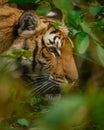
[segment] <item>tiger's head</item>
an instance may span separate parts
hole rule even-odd
[[[19,21],[18,25],[19,25],[17,30],[18,34],[18,38],[21,38],[26,39],[21,42],[21,48],[26,48],[23,46],[28,46],[28,49],[31,50],[32,54],[32,58],[31,62],[32,70],[34,70],[33,74],[29,73],[24,75],[28,75],[26,76],[31,79],[31,84],[35,86],[34,88],[34,92],[38,93],[40,92],[44,94],[45,93],[49,92],[50,90],[54,90],[59,91],[60,89],[61,84],[67,82],[72,82],[78,79],[78,73],[76,65],[74,60],[72,51],[73,45],[72,41],[71,40],[68,35],[68,30],[64,23],[63,16],[62,12],[58,9],[54,7],[45,17],[43,16],[38,16],[34,13],[29,11],[22,14]],[[57,21],[59,22],[60,21],[62,25],[63,26],[59,25],[57,29],[54,25]],[[20,47],[20,44],[16,45],[18,46],[19,45]]]

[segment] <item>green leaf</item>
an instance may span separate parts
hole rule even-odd
[[[80,54],[86,53],[85,52],[89,46],[90,43],[88,35],[82,32],[81,32],[79,33],[78,33],[75,39],[75,44],[77,49]]]
[[[94,34],[91,29],[87,24],[86,22],[81,22],[80,25],[83,31],[84,32],[88,34],[89,34],[90,37],[94,40],[98,42],[101,42],[99,40]]]
[[[33,100],[35,103],[39,103],[43,100],[40,98],[33,98]]]
[[[31,104],[32,106],[36,104],[38,104],[42,102],[42,99],[37,97],[36,98],[32,98],[31,100]]]
[[[70,0],[53,0],[54,3],[57,8],[61,9],[64,13],[66,15],[70,14],[69,13],[73,8],[72,1]]]
[[[69,28],[69,33],[73,36],[77,35],[80,31],[73,28]]]
[[[89,9],[90,13],[94,16],[96,16],[103,8],[103,6],[99,5],[95,6],[90,6]]]
[[[80,22],[80,11],[76,10],[78,11],[74,11],[74,10],[70,12],[68,16],[68,20],[69,24],[75,28],[78,28],[78,26]]]
[[[41,16],[44,16],[48,13],[46,12],[50,12],[50,5],[48,1],[45,1],[41,0],[41,3],[40,1],[39,6],[37,6],[36,10],[35,10],[37,14]],[[44,9],[44,10],[43,11],[43,9]]]
[[[37,3],[41,1],[39,0],[9,0],[9,4],[10,3],[22,4],[25,3]]]
[[[104,28],[104,18],[102,18],[102,19],[96,22],[94,26],[94,28],[101,28],[99,29]]]
[[[31,55],[31,52],[28,50],[20,49],[16,49],[18,50],[12,50],[5,52],[0,55],[3,57],[14,58],[14,59],[18,58],[23,57],[26,59],[29,59]]]
[[[104,48],[103,48],[99,45],[98,44],[96,48],[97,50],[97,54],[102,65],[103,67],[104,65]]]
[[[61,125],[68,121],[68,122],[72,120],[73,116],[74,118],[76,114],[79,110],[84,104],[84,99],[82,97],[75,95],[77,96],[71,96],[67,98],[65,98],[60,101],[55,102],[53,106],[50,110],[46,115],[44,119],[45,123],[47,123],[47,124],[51,126],[49,127],[56,127]]]
[[[54,22],[52,22],[51,25],[52,25],[56,28],[54,29],[59,29],[59,28],[64,26],[62,22],[58,21]]]
[[[18,119],[17,122],[19,125],[28,127],[29,125],[29,121],[24,118],[20,118],[22,119]]]
[[[96,92],[98,91],[95,92],[90,94],[89,97],[90,100],[89,101],[90,105],[89,103],[90,107],[90,115],[93,119],[96,124],[96,130],[104,130],[104,114],[102,114],[104,111],[104,95],[103,91],[101,90],[103,92],[98,92],[100,91]]]

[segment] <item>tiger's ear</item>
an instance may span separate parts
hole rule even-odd
[[[62,22],[64,22],[64,17],[62,11],[59,9],[54,7],[53,9],[52,7],[52,9],[46,16],[50,18],[52,18],[58,20]]]
[[[36,14],[30,11],[27,12],[24,12],[21,16],[18,23],[18,32],[17,32],[19,36],[21,36],[25,37],[30,36],[35,33],[38,22],[37,16],[35,15]]]

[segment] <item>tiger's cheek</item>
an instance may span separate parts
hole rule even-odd
[[[64,79],[65,75],[64,77],[63,65],[62,61],[63,63],[63,61],[61,57],[59,57],[61,56],[57,57],[56,61],[57,59],[56,64],[54,67],[54,73],[59,77],[63,77]]]
[[[43,56],[46,63],[49,67],[50,71],[50,73],[54,72],[56,69],[57,61],[56,57],[54,57],[45,47],[42,52],[42,56]]]
[[[62,61],[63,63],[62,58],[63,57],[57,56],[59,57],[55,57],[46,49],[44,49],[43,53],[44,53],[46,60],[46,62],[49,66],[50,70],[50,74],[52,75],[55,80],[60,80],[61,78],[61,81],[64,81],[65,75],[64,76],[63,65]]]

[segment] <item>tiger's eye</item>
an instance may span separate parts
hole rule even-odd
[[[50,47],[47,49],[57,57],[60,56],[60,51],[59,51],[54,47]]]
[[[53,52],[57,50],[53,47],[49,47],[49,51]]]

